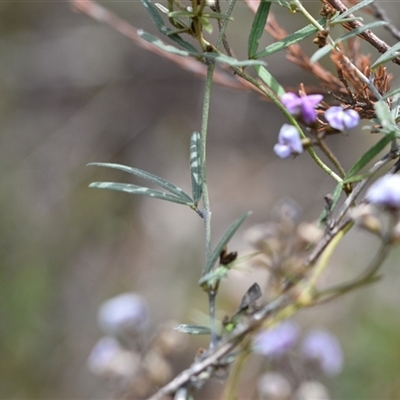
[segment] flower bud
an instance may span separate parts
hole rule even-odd
[[[267,372],[260,377],[258,383],[258,392],[261,400],[289,400],[291,397],[292,390],[290,382],[282,375],[278,373],[271,372]]]

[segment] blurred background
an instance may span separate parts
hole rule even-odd
[[[67,1],[14,1],[0,2],[0,211],[1,215],[0,290],[0,397],[4,399],[98,399],[110,397],[109,389],[88,371],[86,361],[92,347],[101,336],[96,320],[97,309],[104,300],[126,291],[136,291],[150,304],[152,329],[170,320],[180,323],[197,323],[195,315],[207,311],[206,296],[197,284],[204,263],[202,222],[194,212],[178,205],[116,192],[88,189],[88,183],[97,180],[144,183],[120,172],[85,166],[92,161],[113,162],[134,166],[161,176],[190,192],[190,181],[188,167],[190,133],[200,129],[203,87],[203,81],[169,61],[138,47],[127,38],[79,13],[74,13]],[[317,220],[323,206],[323,196],[333,189],[334,183],[304,155],[293,160],[280,160],[271,152],[284,119],[271,104],[261,99],[257,93],[215,86],[213,90],[208,148],[208,174],[213,216],[213,244],[217,241],[232,221],[246,210],[254,211],[232,242],[232,249],[247,251],[249,247],[242,238],[245,228],[270,220],[272,207],[283,198],[293,198],[303,210],[305,220]],[[399,399],[400,336],[399,251],[394,251],[384,265],[382,281],[323,307],[301,311],[299,321],[305,330],[318,326],[329,329],[339,338],[345,352],[345,368],[342,374],[325,382],[335,399]],[[337,281],[354,276],[373,255],[379,243],[356,230],[342,243],[325,279]],[[263,282],[263,271],[234,272],[223,284],[218,306],[222,313],[234,311],[246,289],[255,281]],[[329,142],[348,168],[377,139],[359,128],[347,136],[339,135]],[[299,83],[316,84],[313,78],[285,60],[284,54],[278,54],[268,59],[268,69],[286,87],[297,87]],[[252,15],[244,3],[239,3],[228,37],[239,58],[244,58]],[[136,27],[157,34],[140,2],[110,1],[101,3]],[[304,25],[303,18],[275,7],[277,18],[290,33]],[[181,370],[191,362],[199,345],[207,343],[196,338],[177,366]],[[396,2],[381,2],[393,20],[399,22],[400,10]],[[382,30],[377,32],[391,45],[395,41]],[[308,55],[316,51],[309,39],[305,48]],[[310,4],[310,10],[317,16],[319,2]],[[399,70],[391,66],[399,86]],[[272,42],[266,34],[262,46]]]

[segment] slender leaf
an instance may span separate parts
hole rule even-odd
[[[197,53],[197,49],[191,44],[183,39],[177,34],[173,32],[173,30],[165,26],[164,22],[155,5],[149,0],[141,0],[141,1],[150,17],[151,17],[159,32],[167,36],[173,41],[191,53]],[[148,41],[150,40],[144,39]],[[143,32],[142,30],[139,31]]]
[[[157,185],[170,192],[176,196],[180,198],[187,203],[192,203],[193,201],[191,197],[180,188],[158,176],[142,170],[123,165],[112,163],[91,163],[87,166],[96,166],[115,169],[134,175],[153,183]]]
[[[168,12],[168,17],[173,18],[193,18],[197,16],[196,12],[190,11],[175,11],[171,12]],[[219,19],[224,19],[233,20],[233,18],[228,15],[220,13],[216,13],[208,14],[210,13],[205,13],[201,15],[203,16],[202,17],[208,18]]]
[[[202,149],[201,136],[197,131],[192,134],[190,145],[190,167],[191,173],[192,193],[193,201],[196,207],[201,197],[203,185],[202,166],[202,160],[201,162],[202,154]]]
[[[367,30],[369,30],[378,26],[387,25],[387,21],[375,21],[368,24],[360,26],[360,27],[354,29],[335,40],[335,44],[337,44],[343,41],[359,35]]]
[[[368,5],[374,2],[374,0],[365,0],[361,2],[360,2],[343,13],[338,15],[337,17],[333,18],[333,21],[338,22],[336,21],[341,21],[351,14]]]
[[[382,97],[382,100],[385,100],[395,95],[400,93],[400,86],[387,93]]]
[[[393,117],[391,113],[388,105],[386,102],[381,100],[381,101],[376,102],[374,105],[375,111],[379,119],[380,123],[384,129],[391,127],[396,125]]]
[[[106,189],[124,192],[131,194],[143,195],[146,196],[180,204],[191,206],[194,205],[192,201],[188,202],[179,197],[163,192],[145,187],[140,186],[132,184],[119,183],[115,182],[94,182],[89,185],[90,188]]]
[[[332,50],[332,46],[328,44],[323,47],[319,49],[311,56],[310,61],[311,63],[315,63],[316,62],[320,59],[326,55]]]
[[[268,56],[284,49],[304,39],[318,31],[311,23],[305,27],[289,35],[283,39],[268,46],[255,55],[256,59]],[[327,19],[323,18],[317,21],[322,25],[326,24],[326,20]]]
[[[258,48],[260,39],[263,33],[271,6],[271,2],[267,0],[260,0],[256,14],[253,21],[249,37],[248,44],[248,56],[251,60],[251,58],[255,58]]]
[[[137,32],[139,36],[148,42],[149,42],[161,49],[167,52],[185,57],[190,56],[199,56],[199,55],[194,47],[192,47],[194,51],[177,49],[179,48],[169,45],[168,45],[163,42],[159,39],[152,35],[140,29]],[[169,37],[171,38],[177,35],[170,35]]]
[[[201,277],[199,284],[201,286],[205,285],[209,286],[213,286],[220,281],[226,276],[230,269],[229,267],[222,265],[220,266]]]
[[[202,55],[206,58],[209,59],[231,66],[239,67],[246,66],[265,65],[267,64],[263,61],[259,60],[244,60],[240,61],[232,57],[226,56],[226,55],[208,52],[207,52]]]
[[[344,180],[346,181],[353,177],[365,166],[379,154],[395,137],[395,133],[394,131],[384,136],[382,139],[381,139],[372,147],[365,153],[359,159],[348,172]]]
[[[218,243],[216,247],[212,253],[209,260],[208,260],[205,268],[203,272],[203,276],[209,273],[218,259],[220,254],[222,250],[227,244],[230,240],[234,234],[243,222],[252,212],[246,212],[232,223],[228,229]]]
[[[173,328],[175,330],[183,333],[195,335],[210,335],[212,330],[208,327],[200,325],[190,324],[180,324],[180,325]]]
[[[260,78],[268,87],[274,91],[278,97],[282,97],[286,92],[285,90],[274,77],[270,74],[268,70],[262,66],[256,66],[254,67]]]
[[[400,56],[400,42],[398,42],[382,55],[372,64],[371,69],[372,71],[377,69],[380,66]]]

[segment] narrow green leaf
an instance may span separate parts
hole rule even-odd
[[[171,45],[168,45],[163,42],[159,39],[152,35],[140,29],[137,32],[139,36],[148,42],[149,42],[161,49],[167,52],[185,57],[190,56],[199,56],[199,54],[197,54],[196,50],[193,46],[192,49],[195,51],[189,50],[182,50],[175,47]],[[172,40],[174,36],[178,36],[174,34],[169,36]]]
[[[195,335],[210,335],[212,330],[208,327],[200,325],[190,324],[180,324],[180,325],[173,328],[175,330],[183,333]]]
[[[95,166],[116,169],[139,177],[155,184],[170,192],[184,201],[188,203],[193,203],[191,197],[180,188],[173,184],[158,176],[142,170],[135,168],[123,165],[112,163],[95,163],[97,162],[88,164],[88,166]]]
[[[197,16],[195,12],[191,11],[175,11],[171,12],[168,12],[168,17],[173,18],[193,18]],[[230,16],[225,14],[219,13],[211,13],[213,14],[207,13],[201,14],[203,15],[201,16],[205,18],[218,19],[225,19],[232,20],[234,19]]]
[[[105,189],[119,191],[127,193],[132,194],[142,195],[167,201],[185,205],[192,206],[193,204],[190,200],[190,202],[186,201],[181,198],[167,193],[136,185],[132,184],[119,183],[115,182],[94,182],[89,185],[90,189],[91,188]]]
[[[282,97],[286,92],[285,90],[274,77],[270,74],[268,70],[262,66],[256,66],[254,67],[257,73],[260,78],[268,87],[274,91],[278,97]]]
[[[165,26],[164,22],[161,16],[158,11],[157,7],[149,0],[141,0],[141,1],[147,12],[153,21],[158,31],[163,34],[166,35],[173,41],[188,51],[192,53],[197,53],[197,49],[191,44],[183,39],[177,34],[172,32],[174,31],[166,26]],[[142,30],[139,31],[143,32]]]
[[[164,30],[165,26],[164,22],[162,18],[158,12],[156,8],[151,1],[147,0],[141,0],[142,3],[145,9],[149,15],[158,30],[161,32]]]
[[[260,39],[263,33],[271,6],[271,2],[267,0],[260,0],[260,2],[255,16],[252,25],[249,37],[248,44],[248,58],[250,59],[255,58],[258,48]]]
[[[395,132],[393,131],[383,137],[373,146],[365,153],[361,156],[359,160],[353,165],[346,175],[343,181],[346,181],[353,177],[365,166],[379,154],[395,137]]]
[[[387,22],[383,21],[375,21],[368,24],[364,25],[363,25],[355,29],[354,29],[335,40],[335,44],[337,44],[343,41],[356,36],[359,35],[367,30],[369,30],[378,26],[387,25]]]
[[[368,5],[374,2],[374,0],[365,0],[361,2],[360,2],[343,13],[338,15],[337,17],[333,18],[333,21],[338,22],[336,21],[341,21],[351,14]]]
[[[332,50],[332,46],[328,44],[323,47],[319,49],[311,56],[310,61],[311,63],[315,63],[316,62],[320,59],[326,55]]]
[[[369,177],[371,175],[367,173],[365,174],[353,175],[352,177],[346,178],[343,180],[343,184],[346,184],[358,182]]]
[[[227,244],[230,240],[234,234],[243,222],[252,212],[246,212],[231,224],[230,226],[218,243],[216,247],[212,253],[209,260],[208,260],[203,272],[203,276],[209,273],[212,269],[218,259],[220,254],[222,250]]]
[[[239,67],[246,66],[265,65],[267,64],[263,61],[259,60],[244,60],[240,61],[232,57],[226,56],[226,55],[208,52],[207,52],[202,55],[206,58],[209,59],[231,66]]]
[[[197,131],[192,134],[190,145],[190,165],[191,175],[192,191],[193,203],[197,206],[202,194],[203,181],[202,170],[202,160],[201,162],[202,154],[202,149],[201,136]]]
[[[374,104],[375,111],[379,119],[380,123],[384,129],[388,128],[392,126],[395,126],[396,124],[392,115],[389,108],[388,104],[384,101],[379,101]]]
[[[217,269],[211,271],[205,275],[200,278],[199,285],[201,286],[205,285],[209,286],[213,286],[220,281],[226,276],[230,269],[225,266],[220,266],[216,268]]]
[[[400,56],[400,51],[399,53],[400,47],[400,42],[399,42],[394,45],[386,52],[382,55],[372,64],[371,69],[373,71],[377,69],[380,66]]]
[[[304,39],[318,31],[311,23],[305,27],[289,35],[283,39],[268,46],[255,55],[256,59],[268,56],[284,49]],[[324,25],[327,19],[323,18],[317,21],[319,24]]]
[[[400,86],[387,93],[382,97],[382,100],[385,100],[395,95],[400,93]]]

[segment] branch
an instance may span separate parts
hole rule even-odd
[[[371,31],[367,30],[363,32],[358,35],[363,38],[379,51],[380,53],[384,53],[392,48],[387,43],[382,40]],[[347,12],[347,7],[339,0],[326,0],[333,8],[342,13]],[[360,21],[356,20],[354,21],[348,22],[345,24],[353,29],[355,29],[360,27],[364,25]],[[400,66],[400,58],[397,58],[392,61]],[[348,17],[350,18],[354,17],[351,13]]]
[[[172,53],[168,53],[145,41],[137,34],[137,28],[136,28],[99,4],[92,0],[70,0],[73,10],[84,14],[99,22],[106,24],[114,30],[120,33],[131,40],[137,45],[142,48],[156,54],[168,59],[176,64],[180,67],[187,70],[195,75],[205,78],[207,74],[207,66],[194,59],[186,57],[181,57]],[[233,78],[227,74],[220,71],[215,71],[213,78],[214,82],[226,87],[237,90],[248,90],[250,87],[237,78]]]
[[[267,304],[261,309],[255,313],[247,320],[238,325],[230,335],[207,353],[204,357],[195,361],[190,367],[182,372],[174,379],[147,400],[160,400],[169,395],[174,393],[183,386],[191,383],[201,373],[210,368],[213,369],[222,363],[224,357],[231,353],[240,343],[242,338],[259,327],[270,315],[275,313],[293,302],[289,293],[285,293],[276,299]]]

